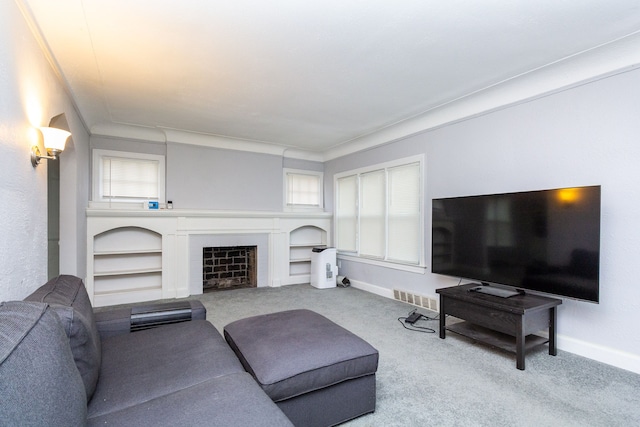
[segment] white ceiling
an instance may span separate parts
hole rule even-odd
[[[95,134],[130,136],[149,134],[214,136],[229,143],[264,142],[271,146],[323,153],[438,111],[446,106],[558,66],[573,61],[575,70],[586,69],[575,60],[635,37],[640,29],[640,2],[636,0],[305,0],[184,0],[20,0],[40,32],[89,130]],[[602,55],[593,58],[593,74],[612,70],[598,68]],[[584,76],[567,77],[560,67],[559,85]]]

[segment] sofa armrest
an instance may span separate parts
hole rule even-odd
[[[121,309],[114,309],[112,310],[95,312],[94,316],[97,328],[101,338],[102,339],[112,336],[124,334],[130,332],[131,314],[131,308],[123,308]]]
[[[193,300],[191,301],[184,301],[144,305],[96,312],[95,317],[97,327],[102,339],[112,336],[119,335],[168,324],[194,320],[206,320],[206,309],[200,301]]]

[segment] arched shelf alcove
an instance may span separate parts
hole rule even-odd
[[[158,299],[162,298],[162,235],[152,230],[140,227],[132,226],[130,227],[120,227],[108,230],[94,236],[93,243],[93,302],[95,306],[100,306]]]
[[[317,226],[307,225],[295,229],[290,232],[289,239],[289,277],[290,283],[307,283],[310,281],[311,261],[311,253],[313,248],[319,246],[325,246],[327,243],[327,231]]]

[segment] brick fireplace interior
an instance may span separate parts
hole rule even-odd
[[[226,247],[203,247],[203,292],[208,292],[220,290],[257,287],[257,269],[256,264],[257,250],[257,246],[230,246]]]

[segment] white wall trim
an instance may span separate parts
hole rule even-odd
[[[393,292],[392,290],[379,286],[357,280],[349,279],[352,287],[378,295],[390,299],[394,299]]]
[[[557,337],[557,345],[559,349],[610,365],[636,373],[640,375],[640,356],[599,345],[587,342],[559,334]]]
[[[321,162],[324,158],[323,154],[294,148],[265,141],[249,140],[218,135],[193,132],[168,128],[154,128],[134,125],[101,123],[91,127],[91,135],[120,139],[130,139],[150,142],[163,143],[172,142],[172,143],[193,145],[232,150],[275,155],[290,158]]]

